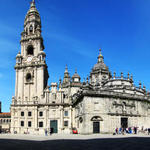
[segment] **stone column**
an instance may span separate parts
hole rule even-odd
[[[35,106],[34,113],[34,127],[36,131],[38,127],[38,110],[37,106]]]
[[[63,112],[63,106],[60,106],[60,129],[62,130],[64,126],[63,127],[64,123],[64,112],[63,114],[64,110]]]
[[[45,109],[45,116],[44,114],[45,118],[44,123],[45,124],[45,128],[48,128],[47,123],[47,118],[48,120],[47,116],[48,106],[46,106]]]
[[[16,70],[16,77],[15,90],[15,97],[18,98],[18,70]]]
[[[21,110],[20,107],[17,111],[18,121],[18,131],[19,135],[21,133],[20,126],[21,128],[20,121],[20,116]]]

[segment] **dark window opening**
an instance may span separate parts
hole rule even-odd
[[[24,121],[21,121],[21,125],[23,128],[24,124]]]
[[[39,127],[43,127],[43,122],[39,122]]]
[[[34,50],[32,45],[30,45],[29,47],[28,45],[27,51],[27,55],[33,55],[34,54]]]
[[[68,121],[64,121],[64,126],[67,127],[68,125]]]
[[[28,112],[28,116],[32,116],[32,112]]]
[[[31,81],[31,74],[29,72],[26,76],[26,81],[29,82]]]
[[[24,116],[24,112],[21,112],[21,116]]]
[[[66,116],[68,116],[68,111],[65,111],[64,114]]]
[[[39,116],[43,116],[43,112],[39,112]]]
[[[128,128],[128,118],[121,118],[121,127],[124,128]]]
[[[31,127],[31,121],[28,121],[28,127]]]

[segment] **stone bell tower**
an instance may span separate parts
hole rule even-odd
[[[44,89],[46,88],[49,76],[48,74],[47,67],[45,60],[46,55],[44,51],[43,39],[41,33],[41,22],[40,15],[35,6],[35,1],[33,0],[31,3],[30,8],[25,18],[24,25],[24,30],[21,34],[21,42],[20,40],[21,46],[21,54],[20,51],[16,57],[16,63],[15,67],[16,73],[15,96],[15,100],[20,102],[21,103],[27,102],[28,101],[33,102],[35,98],[41,99],[43,95]]]

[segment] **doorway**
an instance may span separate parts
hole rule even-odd
[[[58,127],[57,120],[52,120],[51,119],[50,124],[51,133],[57,133],[58,131]]]
[[[98,120],[97,122],[93,122],[93,133],[100,133],[100,122]]]
[[[124,128],[128,128],[128,118],[121,118],[121,127]]]

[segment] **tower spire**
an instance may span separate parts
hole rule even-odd
[[[68,67],[66,63],[65,69],[65,73],[68,73]]]
[[[35,7],[35,0],[32,0],[30,7],[33,8],[31,7]]]

